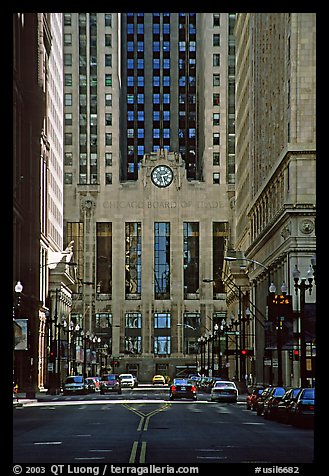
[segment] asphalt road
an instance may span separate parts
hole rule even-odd
[[[39,402],[13,409],[13,463],[77,463],[161,464],[180,463],[185,464],[222,463],[265,463],[290,464],[313,463],[314,431],[308,428],[298,428],[265,419],[246,409],[244,399],[236,404],[209,402],[209,395],[200,393],[197,401],[168,401],[168,389],[140,389],[126,390],[121,395],[55,396],[45,396]]]

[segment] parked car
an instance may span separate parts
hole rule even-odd
[[[63,387],[63,395],[82,394],[87,394],[89,393],[89,389],[88,384],[83,376],[68,376],[65,380]]]
[[[105,374],[101,377],[100,384],[100,394],[104,394],[108,392],[115,392],[119,394],[123,393],[122,392],[121,387],[121,383],[118,374]]]
[[[95,381],[92,377],[88,377],[85,379],[87,384],[88,389],[88,393],[95,393],[96,391],[96,385]]]
[[[256,405],[257,399],[262,393],[264,389],[264,387],[254,387],[251,391],[247,396],[246,401],[246,408],[250,410],[255,411],[256,409]]]
[[[238,390],[234,382],[222,380],[223,381],[217,381],[212,388],[210,397],[211,401],[226,402],[231,402],[236,403],[238,395]]]
[[[263,391],[257,398],[255,406],[256,406],[256,411],[257,415],[262,415],[263,413],[264,406],[264,402],[272,388],[274,387],[272,386],[266,386]]]
[[[135,386],[135,382],[134,378],[132,374],[120,374],[119,377],[121,383],[121,387],[123,388],[127,387],[128,388],[134,388]]]
[[[170,387],[169,395],[169,399],[172,400],[183,398],[197,400],[197,391],[196,386],[193,380],[177,378],[178,379],[174,379],[172,384]]]
[[[271,389],[271,390],[266,397],[264,401],[263,412],[264,418],[268,418],[269,419],[274,418],[277,413],[277,409],[279,401],[280,401],[285,393],[286,389],[285,387],[280,386],[276,386]]]
[[[294,425],[300,425],[309,424],[313,425],[314,421],[315,403],[315,388],[302,388],[297,395],[296,399],[291,406],[291,423]]]
[[[165,385],[166,383],[165,377],[162,375],[154,375],[152,379],[152,383],[153,385],[158,384],[160,384]]]
[[[94,381],[96,389],[94,390],[99,391],[100,389],[100,377],[98,376],[94,376],[96,377],[90,377],[88,378],[92,378]]]
[[[276,416],[276,420],[277,420],[283,423],[289,423],[291,419],[291,407],[294,402],[295,401],[298,394],[301,389],[300,387],[295,387],[287,389],[285,393],[278,404]]]

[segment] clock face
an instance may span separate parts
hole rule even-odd
[[[172,183],[173,179],[173,172],[171,168],[167,166],[163,165],[158,165],[160,166],[157,166],[153,169],[151,174],[151,178],[154,184],[159,187],[166,187],[170,185]]]

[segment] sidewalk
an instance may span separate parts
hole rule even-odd
[[[41,392],[37,392],[35,398],[28,398],[26,397],[26,393],[19,393],[17,394],[13,393],[13,406],[16,407],[20,407],[38,402],[38,399],[43,396],[47,392],[45,391],[39,391]]]

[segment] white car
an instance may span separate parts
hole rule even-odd
[[[236,403],[238,395],[238,390],[234,382],[230,381],[218,380],[220,381],[216,381],[211,390],[210,397],[211,401],[232,402]]]
[[[130,388],[134,388],[135,384],[135,380],[132,374],[120,374],[119,377],[121,383],[121,387],[123,388],[126,387]]]

